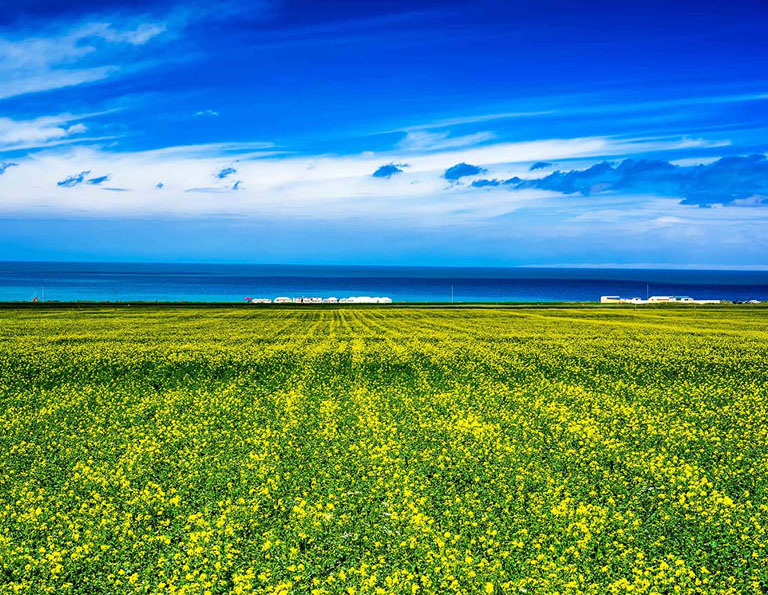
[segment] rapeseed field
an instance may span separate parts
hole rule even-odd
[[[255,308],[92,307],[69,309],[0,309],[0,593],[356,594],[735,594],[768,592],[768,309],[746,307],[700,308]]]

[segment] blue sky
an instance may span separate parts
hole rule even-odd
[[[622,3],[595,1],[350,2],[238,1],[216,2],[0,1],[0,259],[465,265],[765,266],[768,253],[768,85],[767,5],[763,1]]]

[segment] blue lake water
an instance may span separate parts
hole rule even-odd
[[[700,299],[768,300],[768,271],[592,269],[535,268],[474,268],[347,266],[176,264],[12,262],[0,262],[0,301],[29,301],[36,295],[49,301],[170,301],[243,302],[245,297],[264,298],[308,296],[341,297],[356,295],[387,296],[398,302],[450,302],[452,289],[455,302],[521,302],[598,301],[601,295],[619,295],[627,297],[643,297],[649,295],[685,295]]]

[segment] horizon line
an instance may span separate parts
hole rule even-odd
[[[768,264],[751,264],[739,265],[717,264],[649,263],[565,263],[543,264],[492,265],[410,264],[406,265],[396,264],[323,263],[275,263],[208,261],[147,261],[113,260],[10,260],[1,259],[0,264],[83,264],[126,265],[191,265],[214,266],[253,266],[276,267],[334,267],[430,269],[567,269],[600,270],[653,270],[708,271],[768,272]]]

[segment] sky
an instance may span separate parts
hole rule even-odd
[[[596,266],[765,267],[768,263],[768,43],[768,4],[763,0],[646,2],[548,0],[526,1],[234,1],[0,0],[0,260],[270,263],[469,266]]]

